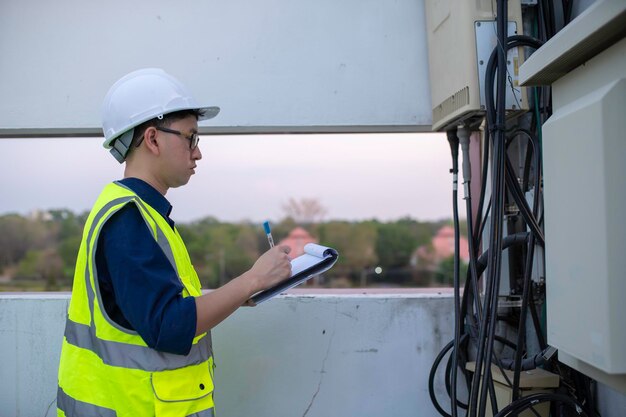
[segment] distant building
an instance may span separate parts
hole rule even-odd
[[[279,243],[279,245],[285,245],[290,246],[291,250],[289,254],[290,258],[294,258],[303,254],[304,252],[304,246],[309,243],[318,243],[317,239],[313,238],[306,230],[300,227],[296,227],[290,232],[286,238],[282,239]]]
[[[436,234],[429,245],[424,245],[417,248],[411,259],[411,265],[415,266],[419,265],[430,266],[438,265],[441,261],[454,255],[455,242],[454,237],[454,229],[450,226],[443,226]],[[459,240],[460,258],[464,263],[469,263],[469,247],[467,239],[462,235]]]
[[[28,218],[32,220],[49,221],[53,219],[53,218],[50,212],[45,210],[35,209],[28,214],[27,217]]]

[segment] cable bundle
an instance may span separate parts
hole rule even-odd
[[[558,363],[552,355],[554,350],[546,344],[535,299],[543,299],[542,286],[533,283],[532,272],[536,245],[543,246],[545,241],[541,224],[541,125],[549,113],[549,88],[535,90],[535,112],[528,128],[519,123],[507,131],[506,108],[506,54],[509,49],[522,46],[537,49],[543,44],[542,40],[527,36],[507,36],[507,0],[497,0],[497,45],[488,61],[485,82],[486,112],[481,190],[475,220],[472,211],[470,187],[469,146],[471,131],[469,126],[460,126],[447,132],[452,154],[453,194],[453,212],[455,227],[454,321],[455,325],[454,339],[444,347],[435,360],[429,376],[429,392],[435,408],[443,417],[458,417],[461,408],[468,417],[481,417],[485,415],[488,398],[495,417],[516,416],[526,409],[538,415],[533,406],[550,401],[552,417],[599,415],[595,410],[590,379]],[[538,394],[520,397],[520,375],[522,370],[533,369],[538,366],[543,366],[557,373],[569,382],[557,393]],[[459,224],[457,200],[458,147],[463,150],[463,171],[470,261],[467,269],[462,298],[460,289],[459,244]],[[502,251],[509,249],[510,258],[518,262],[519,270],[510,272],[510,287],[517,290],[521,303],[517,317],[499,315],[499,297],[502,262]],[[507,381],[513,392],[513,402],[498,411],[491,371],[492,364],[513,371],[513,379]],[[540,37],[544,40],[555,33],[553,3],[539,0]],[[440,364],[449,352],[445,375],[445,386],[450,399],[450,412],[446,411],[435,396],[434,381]],[[507,152],[508,147],[517,138],[526,138],[526,147],[521,184]],[[523,221],[521,225],[509,225],[509,233],[504,233],[505,208],[514,204]],[[539,351],[528,351],[526,337],[528,315],[530,315],[539,347]],[[505,320],[516,332],[516,342],[496,333],[497,323]],[[463,375],[469,396],[466,403],[459,400],[457,393],[459,370]],[[513,352],[512,357],[502,358],[495,350],[496,341]],[[464,369],[471,356],[475,358],[475,371],[472,376]],[[491,195],[485,210],[487,177],[490,168]],[[491,211],[489,235],[486,243],[481,238]],[[481,277],[485,280],[485,294],[481,300],[478,282]],[[535,190],[532,206],[526,201],[525,193],[531,189]],[[479,257],[478,250],[484,242],[488,248]],[[489,165],[490,149],[493,154]]]

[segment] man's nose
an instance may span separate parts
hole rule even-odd
[[[192,154],[192,159],[197,160],[203,159],[202,158],[202,153],[199,146],[195,146],[197,147],[193,149]]]

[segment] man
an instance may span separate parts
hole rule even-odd
[[[98,198],[87,220],[78,256],[60,363],[57,407],[59,416],[107,416],[205,417],[214,415],[213,390],[213,363],[210,330],[244,304],[254,294],[287,278],[291,270],[286,246],[274,247],[259,258],[251,269],[217,290],[202,295],[199,281],[182,240],[169,216],[171,206],[165,197],[168,189],[186,185],[202,156],[198,144],[198,121],[216,116],[220,108],[200,106],[180,82],[160,69],[145,69],[130,73],[114,84],[105,97],[102,113],[106,147],[120,163],[126,162],[124,179],[107,185]]]

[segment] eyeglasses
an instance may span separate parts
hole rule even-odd
[[[188,136],[179,131],[161,127],[155,127],[155,129],[163,132],[168,133],[174,134],[184,138],[190,141],[190,150],[194,150],[198,145],[200,139],[198,133],[196,132],[190,133],[192,134]]]

